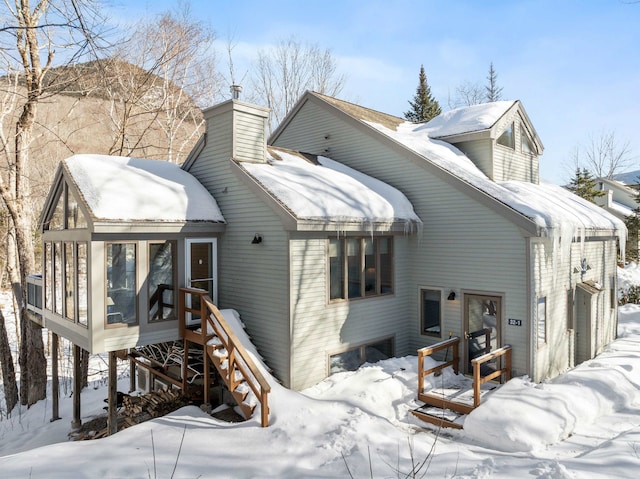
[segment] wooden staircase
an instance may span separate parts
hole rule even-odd
[[[210,364],[214,365],[227,388],[237,404],[243,416],[247,419],[253,416],[256,407],[260,405],[262,427],[268,426],[269,409],[268,404],[269,384],[242,343],[209,297],[206,291],[188,288],[180,288],[180,334],[184,341],[184,358],[183,365],[185,369],[188,362],[189,343],[200,344],[205,350],[204,373],[204,402],[209,404],[210,376]],[[196,331],[186,327],[187,314],[200,318],[200,326]],[[186,370],[182,381],[186,381]],[[182,386],[186,390],[186,383]]]

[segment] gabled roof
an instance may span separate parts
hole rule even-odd
[[[343,119],[402,153],[416,163],[422,165],[432,174],[447,182],[496,211],[530,234],[540,236],[564,233],[570,231],[579,237],[587,232],[626,235],[624,223],[601,208],[568,192],[557,186],[547,183],[537,184],[513,182],[494,182],[481,172],[465,154],[447,142],[431,138],[426,124],[416,124],[312,92],[306,92],[271,137],[269,142],[274,142],[290,121],[308,101],[323,108],[329,108]],[[518,101],[509,108],[520,107]],[[484,121],[477,124],[487,124],[491,119]],[[376,121],[377,116],[385,121]]]
[[[498,101],[494,102],[457,108],[452,110],[446,111],[424,124],[424,128],[429,131],[430,138],[440,138],[467,133],[482,131],[491,129],[517,102],[515,101]]]
[[[55,191],[59,191],[59,183],[65,181],[71,186],[87,211],[92,222],[127,222],[132,223],[153,222],[157,223],[166,222],[178,223],[193,222],[203,222],[224,223],[224,218],[215,200],[198,180],[175,164],[166,161],[102,155],[81,154],[73,156],[62,161],[47,203],[56,201]],[[42,210],[50,213],[52,204]]]
[[[267,163],[247,162],[237,162],[241,169],[255,181],[274,199],[296,219],[296,228],[301,229],[300,223],[313,222],[325,225],[331,223],[339,228],[355,224],[360,230],[368,230],[376,225],[400,223],[405,230],[422,223],[406,196],[398,190],[383,182],[323,156],[310,155],[281,148],[268,147]]]

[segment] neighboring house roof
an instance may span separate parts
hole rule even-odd
[[[570,233],[575,237],[581,237],[588,231],[594,233],[600,230],[606,234],[616,233],[623,242],[627,232],[623,222],[603,209],[555,185],[543,182],[539,184],[519,182],[494,182],[481,172],[465,154],[454,146],[444,141],[431,138],[428,124],[416,124],[313,92],[307,92],[272,136],[271,142],[286,128],[286,124],[308,100],[320,105],[331,105],[361,125],[366,125],[368,132],[373,131],[407,153],[413,153],[417,162],[423,161],[432,173],[449,182],[498,211],[524,229],[536,235],[549,235]],[[484,126],[508,105],[502,103],[490,117],[487,113],[485,120],[476,123]],[[377,121],[376,117],[384,118],[383,122]]]
[[[404,222],[406,226],[422,224],[406,196],[395,188],[385,183],[325,157],[305,154],[281,148],[268,147],[267,163],[238,162],[242,169],[259,183],[273,197],[299,220],[340,223],[358,223],[364,225],[379,223]]]
[[[640,184],[640,170],[636,170],[613,175],[613,180],[617,181],[626,185],[635,185]]]
[[[111,221],[196,222],[209,222],[224,223],[224,218],[215,200],[198,180],[175,164],[165,161],[103,155],[93,155],[83,154],[73,156],[63,161],[62,165],[74,183],[87,206],[93,219]]]

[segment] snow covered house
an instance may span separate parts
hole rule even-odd
[[[539,182],[538,162],[543,146],[520,101],[493,103],[449,111],[423,125],[309,91],[266,142],[267,109],[233,99],[205,110],[206,132],[181,169],[167,165],[173,184],[158,169],[163,162],[115,158],[113,167],[103,156],[73,157],[62,164],[43,213],[45,324],[93,353],[177,339],[180,325],[168,317],[174,289],[194,286],[206,290],[218,307],[238,310],[251,338],[273,372],[288,388],[304,389],[330,374],[385,357],[415,354],[416,349],[455,336],[465,338],[460,370],[468,371],[477,331],[489,331],[491,349],[511,344],[513,375],[527,374],[539,381],[593,356],[616,336],[616,243],[623,244],[626,232],[622,221],[557,186]],[[99,198],[109,213],[101,213],[91,201]],[[47,284],[64,284],[62,293],[48,289]]]

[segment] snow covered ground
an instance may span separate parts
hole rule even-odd
[[[554,479],[577,478],[637,478],[640,464],[640,305],[620,306],[619,338],[598,357],[544,384],[533,384],[526,378],[517,378],[487,396],[483,405],[466,418],[463,431],[437,430],[420,422],[408,412],[416,407],[417,357],[396,358],[363,367],[357,371],[334,375],[300,394],[275,385],[270,397],[271,415],[269,428],[259,428],[259,419],[233,424],[213,419],[195,407],[185,407],[170,415],[125,430],[113,436],[95,441],[68,442],[72,403],[68,392],[61,401],[61,421],[50,422],[50,401],[43,401],[28,409],[19,409],[0,421],[0,477],[13,478],[245,478],[410,477],[414,467],[421,467],[416,477],[443,478],[525,478]],[[86,420],[102,412],[106,390],[98,379],[82,395],[83,416]],[[640,269],[634,264],[620,274],[620,287],[640,283]],[[128,389],[128,379],[122,379],[120,390]]]

